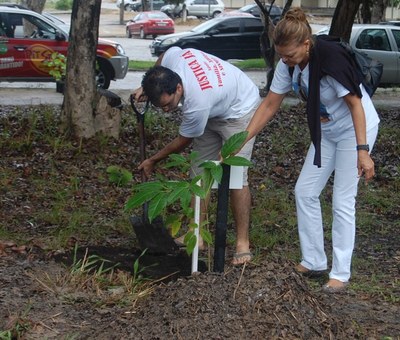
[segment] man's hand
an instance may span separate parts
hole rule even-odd
[[[358,176],[361,177],[364,173],[365,181],[367,182],[373,178],[375,174],[374,167],[374,163],[367,151],[363,150],[359,151],[358,152]]]
[[[156,162],[150,159],[146,159],[139,165],[138,169],[142,171],[143,171],[147,178],[149,178],[154,170],[154,169]]]
[[[143,89],[141,86],[133,91],[132,95],[131,95],[136,102],[142,102],[147,101],[147,96],[144,94]]]

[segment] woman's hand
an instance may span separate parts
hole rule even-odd
[[[364,175],[365,181],[367,182],[373,178],[375,174],[374,167],[374,163],[369,154],[368,151],[364,150],[359,150],[358,153],[358,160],[357,164],[358,170],[358,176],[360,177]]]

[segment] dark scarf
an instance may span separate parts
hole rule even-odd
[[[310,53],[309,68],[309,82],[307,106],[306,107],[308,123],[312,141],[315,147],[314,165],[321,167],[321,133],[320,110],[320,80],[323,76],[328,75],[332,77],[344,86],[351,94],[355,94],[361,98],[362,96],[359,85],[361,80],[356,71],[356,64],[350,55],[339,43],[340,40],[338,38],[325,35],[315,37],[314,45]]]

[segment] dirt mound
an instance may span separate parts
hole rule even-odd
[[[293,271],[293,263],[265,263],[258,265],[250,265],[246,268],[233,268],[225,274],[206,273],[172,282],[165,286],[160,286],[154,293],[154,297],[148,299],[139,306],[139,311],[135,319],[133,332],[141,339],[156,339],[162,334],[171,339],[189,338],[194,339],[253,339],[272,338],[298,339],[327,338],[351,338],[355,333],[350,322],[330,316],[330,308],[322,303],[311,293],[303,278]],[[152,328],[148,327],[148,320],[152,320]]]

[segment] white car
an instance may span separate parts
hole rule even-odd
[[[124,10],[126,11],[130,11],[132,5],[136,5],[142,1],[125,0],[124,1]],[[118,0],[116,1],[116,5],[119,9],[121,7],[122,1],[123,0]]]
[[[225,6],[222,0],[185,0],[186,8],[186,16],[207,17],[215,17],[222,13],[225,9]],[[170,4],[170,5],[163,6],[160,10],[168,15],[172,17],[181,17],[183,14],[183,4],[175,5]]]
[[[400,26],[376,24],[353,24],[350,40],[350,44],[352,48],[365,53],[372,58],[380,61],[383,65],[383,72],[380,84],[381,87],[386,87],[400,84]],[[329,33],[330,27],[328,26],[318,31],[317,35]]]

